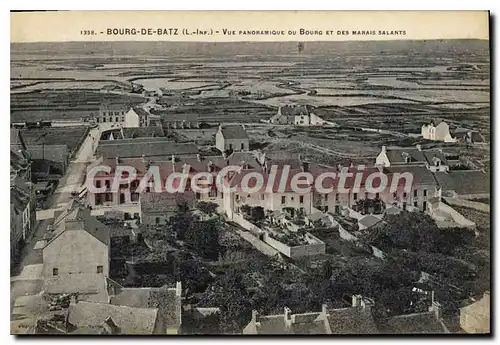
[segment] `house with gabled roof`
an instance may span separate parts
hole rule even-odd
[[[283,314],[263,316],[256,311],[252,311],[252,318],[248,325],[243,329],[243,334],[255,334],[264,335],[269,334],[282,335],[303,334],[301,335],[324,334],[334,334],[338,335],[359,334],[376,334],[378,332],[371,310],[373,302],[369,299],[356,295],[353,298],[353,303],[351,307],[336,309],[327,308],[329,307],[324,303],[321,311],[297,314],[293,314],[289,308],[285,307]]]
[[[46,243],[43,249],[43,275],[45,279],[61,277],[63,279],[70,275],[73,277],[83,274],[99,274],[105,277],[109,276],[110,229],[92,216],[89,209],[73,198],[64,210],[55,215],[55,221],[51,226],[47,234]]]
[[[321,118],[313,113],[309,106],[305,105],[285,105],[279,107],[278,112],[269,119],[269,123],[287,125],[306,126],[319,126],[325,124],[325,121]]]
[[[231,151],[249,151],[249,138],[245,128],[243,125],[225,125],[227,126],[220,125],[216,134],[216,148],[222,152]]]
[[[436,126],[433,121],[429,122],[431,123],[426,123],[422,125],[421,130],[421,134],[424,139],[436,141],[451,142],[456,142],[456,139],[452,137],[449,126],[446,122],[440,121]]]
[[[125,128],[132,128],[154,126],[161,126],[161,119],[159,115],[155,115],[142,108],[138,107],[132,107],[125,115],[123,126]]]

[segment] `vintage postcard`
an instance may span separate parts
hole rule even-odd
[[[175,335],[204,334],[283,335],[490,334],[491,246],[491,139],[489,11],[369,12],[288,11],[276,12],[51,11],[11,13],[10,162],[11,334]]]

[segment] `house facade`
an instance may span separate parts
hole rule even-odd
[[[302,105],[286,105],[284,106],[280,106],[276,114],[269,119],[269,123],[283,125],[310,126],[320,126],[326,123],[323,119],[313,113],[308,106]]]
[[[433,122],[429,123],[423,124],[421,128],[421,134],[424,139],[436,141],[451,142],[457,141],[451,135],[449,126],[445,121],[441,121],[436,127]]]
[[[124,119],[123,128],[133,128],[155,126],[161,126],[160,116],[152,114],[142,108],[137,107],[133,107],[125,114]]]
[[[216,148],[222,152],[231,151],[249,151],[249,139],[248,135],[244,126],[224,126],[220,125],[216,134]]]
[[[108,123],[123,124],[125,121],[125,115],[129,108],[124,104],[116,104],[104,103],[100,105],[99,109],[94,116],[93,119],[96,123]]]
[[[64,211],[56,216],[55,220],[49,231],[50,237],[45,245],[43,249],[43,276],[46,278],[68,277],[70,275],[75,276],[89,274],[100,274],[105,277],[109,277],[109,259],[110,231],[108,227],[98,221],[90,214],[90,210],[75,200],[72,200]]]

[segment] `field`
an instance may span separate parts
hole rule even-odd
[[[157,99],[158,108],[153,111],[167,121],[203,121],[213,123],[245,123],[249,125],[252,143],[271,152],[299,152],[326,162],[337,160],[366,160],[376,154],[383,144],[413,145],[418,142],[410,134],[419,134],[422,123],[438,118],[445,119],[453,125],[474,127],[489,139],[490,81],[488,41],[456,40],[450,41],[334,42],[309,42],[299,55],[295,43],[223,43],[99,42],[52,44],[13,44],[11,52],[11,121],[50,119],[81,119],[93,114],[102,102],[108,101],[135,105],[146,101],[145,97],[131,93],[133,85],[141,85],[147,90],[161,90],[163,96]],[[305,104],[316,107],[315,113],[339,127],[319,130],[289,130],[255,126],[276,113],[278,107],[285,104]],[[205,143],[211,140],[208,136],[185,132],[188,138]],[[372,131],[360,131],[361,127]]]

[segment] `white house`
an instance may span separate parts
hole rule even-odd
[[[142,127],[157,126],[161,125],[160,116],[152,114],[143,109],[138,107],[134,107],[129,110],[125,115],[125,120],[123,126],[125,128],[133,128]]]
[[[441,121],[436,127],[433,122],[422,125],[421,132],[422,137],[425,139],[438,141],[449,142],[457,142],[452,136],[450,132],[449,126],[445,121]]]
[[[277,113],[270,118],[269,122],[275,124],[293,124],[297,126],[320,126],[326,123],[323,119],[313,113],[307,106],[297,105],[288,105],[284,106],[280,106]]]
[[[216,146],[222,153],[228,150],[235,151],[249,151],[249,138],[244,126],[224,126],[220,125],[216,134]]]

